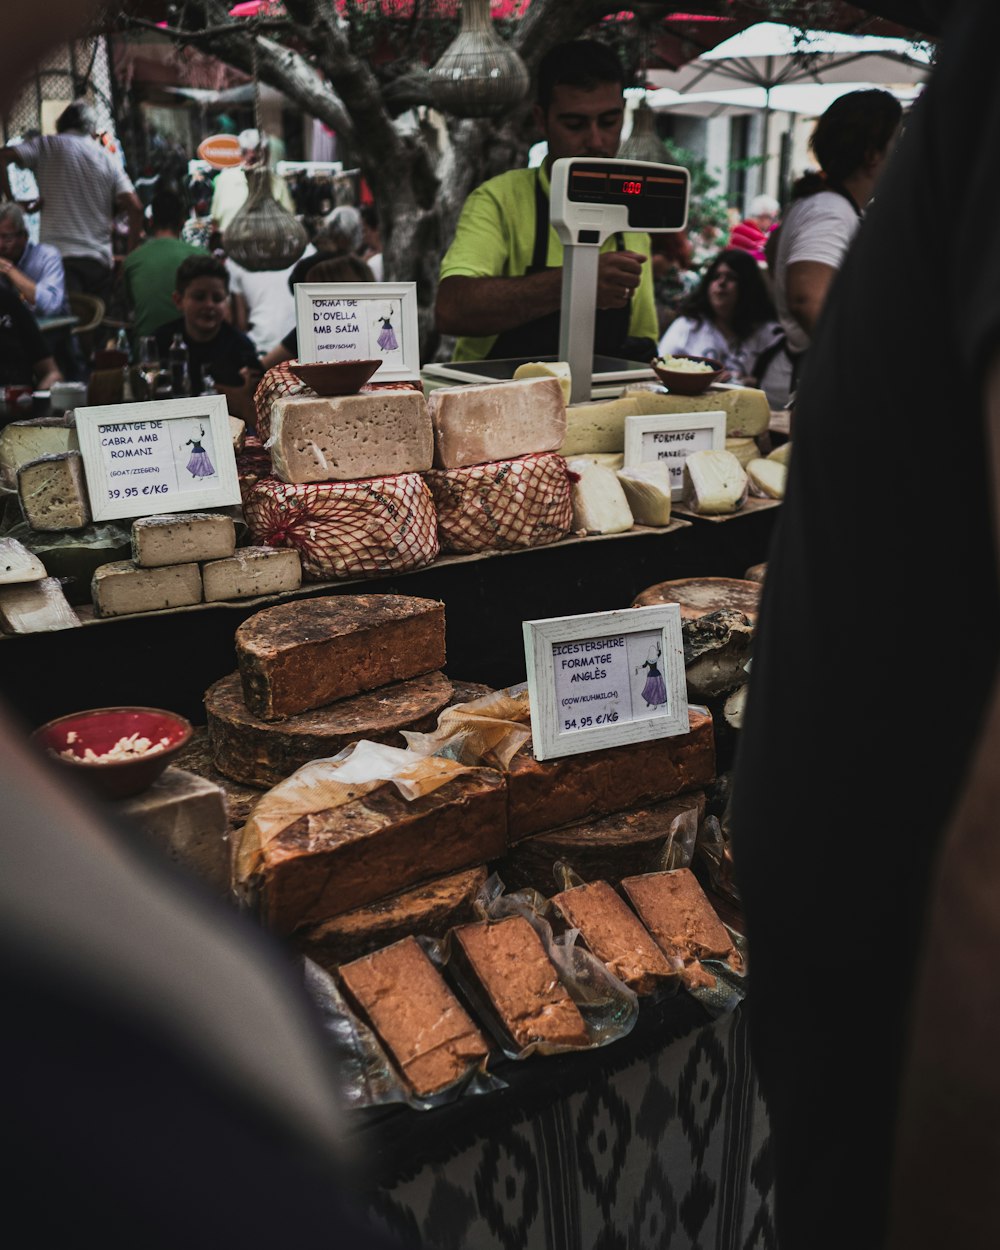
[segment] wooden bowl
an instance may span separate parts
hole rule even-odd
[[[101,708],[66,715],[47,722],[34,731],[31,737],[55,762],[77,776],[95,793],[103,798],[114,799],[127,797],[144,791],[163,773],[171,761],[191,738],[193,727],[187,719],[167,710],[137,706]],[[133,735],[159,745],[157,749],[124,758],[91,760],[84,758],[88,749],[98,756],[107,755],[117,744]]]
[[[718,381],[724,371],[722,364],[712,358],[676,353],[673,358],[693,361],[711,366],[708,370],[691,371],[672,369],[659,363],[655,360],[651,362],[651,366],[659,379],[671,392],[688,396],[694,396],[702,394],[714,383]]]
[[[384,362],[380,359],[352,359],[321,363],[306,363],[291,361],[288,366],[291,372],[320,395],[327,396],[356,394]]]

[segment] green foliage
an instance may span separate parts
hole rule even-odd
[[[690,189],[688,233],[693,236],[713,227],[724,232],[728,230],[728,207],[725,195],[720,190],[717,182],[703,158],[666,137],[663,141],[669,161],[687,168],[690,176]]]

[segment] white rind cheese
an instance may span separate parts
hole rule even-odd
[[[273,400],[269,444],[275,476],[289,484],[346,481],[427,471],[433,463],[433,432],[426,399],[418,391],[379,391],[347,396],[286,396]]]
[[[569,405],[572,389],[572,382],[569,364],[563,360],[554,362],[527,362],[516,367],[513,376],[513,380],[537,377],[555,377],[560,383],[565,403]]]
[[[567,468],[571,476],[574,530],[597,534],[611,534],[627,531],[633,527],[634,521],[626,496],[614,470],[585,456],[567,461]]]
[[[699,450],[685,458],[683,473],[683,497],[685,506],[691,511],[704,515],[721,515],[738,511],[746,501],[749,486],[747,474],[734,455],[726,450]]]
[[[746,467],[751,489],[754,494],[759,496],[780,499],[784,498],[787,473],[787,468],[785,464],[765,458],[759,458],[750,462]]]
[[[295,590],[301,585],[302,576],[300,555],[296,549],[257,546],[238,549],[232,557],[206,563],[201,567],[205,602],[249,598]]]
[[[224,558],[234,554],[236,542],[234,520],[224,513],[178,513],[138,518],[132,524],[132,557],[135,564],[143,568],[151,568]]]
[[[661,462],[648,462],[617,470],[617,477],[624,491],[635,523],[648,526],[666,526],[670,524],[671,508],[672,475],[668,465]]]
[[[74,451],[48,455],[22,465],[17,472],[17,485],[22,512],[31,529],[46,532],[74,530],[90,524],[91,516],[81,453]]]
[[[99,566],[94,573],[91,585],[93,602],[97,616],[106,617],[194,605],[202,601],[202,581],[199,565],[195,563],[178,564],[152,568],[137,568],[131,561],[116,561]]]
[[[8,537],[0,538],[0,586],[39,581],[47,576],[47,571],[41,560],[16,539]]]
[[[563,442],[566,431],[566,408],[560,383],[555,377],[537,377],[488,385],[474,385],[440,388],[431,392],[427,401],[434,431],[434,466],[443,469],[460,468],[557,450]]]
[[[51,417],[10,423],[0,431],[0,480],[13,489],[16,485],[18,469],[24,464],[47,455],[79,450],[79,443],[76,429]]]
[[[79,626],[81,622],[69,604],[58,579],[53,577],[47,577],[34,582],[0,587],[0,627],[5,633],[22,634],[60,630]]]

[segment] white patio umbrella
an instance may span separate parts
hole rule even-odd
[[[710,118],[762,111],[768,108],[773,112],[819,117],[836,98],[849,92],[871,88],[877,84],[864,82],[782,84],[769,90],[758,87],[747,87],[726,91],[679,93],[666,87],[647,93],[646,102],[653,110]],[[890,91],[905,108],[912,104],[923,89],[922,85],[902,86],[884,86],[880,89]]]

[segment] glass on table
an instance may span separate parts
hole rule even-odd
[[[146,393],[144,398],[153,399],[156,387],[156,381],[160,371],[160,351],[155,334],[140,337],[139,344],[139,356],[138,365]]]

